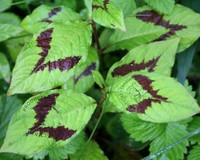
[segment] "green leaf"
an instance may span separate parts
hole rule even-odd
[[[159,42],[151,43],[146,45],[142,45],[133,49],[124,56],[120,61],[115,63],[110,69],[108,73],[106,81],[112,81],[113,78],[122,76],[130,74],[132,74],[137,71],[156,72],[165,75],[170,76],[172,67],[174,65],[175,57],[179,41],[179,39],[174,39],[163,42]]]
[[[63,5],[68,8],[70,8],[74,10],[76,10],[77,6],[77,2],[74,0],[66,0],[68,1],[64,0],[55,0],[54,2],[54,6],[55,4],[58,5]]]
[[[85,5],[87,9],[89,19],[92,19],[92,1],[94,0],[84,0]]]
[[[49,156],[51,160],[57,160],[69,158],[68,157],[69,154],[74,154],[77,150],[78,149],[84,144],[84,140],[85,136],[82,131],[78,136],[73,139],[73,140],[63,147],[53,149],[49,151]]]
[[[198,115],[197,117],[193,117],[193,119],[188,125],[188,131],[191,132],[199,128],[200,128],[200,124],[199,126],[200,122],[200,118]],[[191,142],[194,143],[200,143],[200,134],[199,134],[197,135],[196,135],[190,138]]]
[[[0,11],[1,12],[7,9],[11,6],[12,2],[12,0],[1,0]]]
[[[147,121],[159,123],[177,121],[188,118],[195,114],[199,113],[200,109],[198,105],[192,96],[187,91],[182,85],[172,78],[160,74],[154,73],[148,73],[140,71],[141,72],[135,72],[133,76],[128,75],[123,77],[117,78],[113,78],[113,81],[107,82],[107,86],[108,97],[111,102],[119,109],[124,112],[136,113],[140,119]]]
[[[22,28],[14,25],[8,24],[0,24],[0,42],[5,40],[9,38],[14,36],[22,31]]]
[[[4,13],[0,13],[0,23],[3,24],[10,24],[14,25],[19,26],[20,22],[20,19],[16,14],[7,12],[7,14],[5,11]]]
[[[8,97],[4,96],[6,95],[1,95],[0,98],[0,147],[3,143],[3,140],[5,137],[9,122],[13,114],[21,107],[22,103],[21,99],[20,101],[16,96]]]
[[[200,151],[199,153],[200,149],[200,145],[197,145],[193,147],[189,154],[188,158],[186,159],[191,160],[199,160],[200,158]]]
[[[184,85],[184,86],[188,92],[189,92],[192,97],[195,97],[196,93],[197,92],[193,91],[193,89],[192,85],[190,85],[188,80],[185,80]]]
[[[140,141],[145,142],[154,140],[157,137],[165,131],[166,124],[153,123],[144,121],[139,118],[136,114],[129,114],[124,113],[121,117],[121,121],[124,128],[130,135],[130,137],[135,139],[136,141]]]
[[[128,30],[124,33],[118,30],[116,30],[114,34],[110,37],[110,42],[107,48],[106,52],[118,49],[125,49],[129,50],[139,45],[149,43],[153,41],[159,41],[163,40],[176,38],[180,38],[180,42],[178,52],[180,52],[184,50],[190,46],[199,38],[200,34],[200,19],[200,15],[196,13],[192,10],[186,7],[176,4],[172,14],[168,15],[161,15],[160,13],[156,12],[151,8],[147,6],[145,6],[134,11],[134,17],[129,17],[125,19],[125,24],[127,29]]]
[[[23,160],[23,157],[19,155],[15,154],[12,154],[8,153],[10,154],[6,153],[1,153],[0,155],[0,159],[3,160]]]
[[[81,160],[108,160],[108,159],[104,154],[100,147],[99,146],[95,141],[91,141],[85,151],[81,158]],[[81,151],[78,152],[78,153],[71,156],[71,160],[79,160]]]
[[[92,71],[93,78],[94,80],[98,85],[101,89],[105,87],[105,82],[100,72],[98,71]]]
[[[123,14],[125,17],[131,15],[134,9],[136,9],[136,4],[134,0],[125,0],[127,1],[121,0],[110,0],[110,2],[111,2],[121,9],[123,12]]]
[[[56,6],[58,7],[52,6],[41,5],[33,11],[31,15],[29,15],[22,21],[21,26],[27,31],[31,33],[34,33],[38,31],[38,30],[47,26],[53,22],[60,22],[73,21],[80,20],[80,16],[75,12],[70,9],[63,6]]]
[[[177,55],[177,65],[178,73],[177,78],[180,83],[184,84],[186,78],[192,64],[192,62],[195,52],[196,54],[197,44],[195,44],[193,45],[184,51],[180,54]]]
[[[174,0],[145,0],[146,3],[154,9],[159,12],[166,14],[171,14],[174,8],[175,2]]]
[[[5,55],[1,52],[0,53],[0,78],[3,78],[7,81],[9,81],[11,72],[10,71],[10,65]]]
[[[99,61],[97,53],[92,47],[90,50],[89,48],[88,56],[86,62],[81,65],[77,68],[75,69],[74,74],[64,85],[63,88],[68,89],[74,90],[78,92],[85,92],[89,89],[90,89],[94,82],[92,74],[92,70],[97,70],[99,67]]]
[[[110,28],[119,29],[123,31],[127,30],[126,29],[124,23],[123,13],[121,9],[113,3],[112,2],[108,2],[108,0],[93,0],[92,5],[92,19],[97,23],[103,26]]]
[[[179,139],[183,137],[188,134],[186,125],[184,125],[180,123],[167,123],[165,127],[165,131],[161,134],[156,137],[150,145],[150,152],[151,154],[156,152],[172,144],[178,140],[176,139]],[[184,154],[187,153],[187,149],[186,146],[188,145],[188,141],[186,140],[184,140],[169,150],[165,152],[165,156],[170,160],[180,160],[184,159]],[[162,160],[162,157],[156,157],[156,159],[158,159]]]
[[[30,42],[26,43],[23,49],[19,55],[16,62],[14,69],[13,69],[11,85],[8,92],[9,95],[17,93],[39,92],[47,90],[63,85],[74,73],[75,68],[85,61],[87,56],[89,47],[91,42],[91,26],[81,20],[76,22],[56,23],[49,24],[47,28],[41,30],[35,34]]]
[[[88,122],[92,115],[94,111],[96,106],[95,101],[91,98],[83,94],[77,93],[71,91],[61,90],[54,90],[50,91],[44,92],[29,99],[25,103],[19,111],[15,113],[9,125],[5,140],[0,152],[5,152],[16,153],[24,155],[28,155],[47,150],[50,150],[56,148],[63,147],[73,140],[83,129]]]

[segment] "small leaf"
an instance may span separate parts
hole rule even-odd
[[[115,29],[117,28],[123,31],[127,30],[126,29],[124,23],[123,13],[122,10],[113,3],[108,1],[109,0],[93,0],[92,5],[92,17],[95,22],[101,25],[109,28],[113,28]]]
[[[120,61],[115,63],[110,69],[107,76],[107,80],[105,81],[112,81],[113,78],[128,75],[138,71],[155,72],[169,76],[170,76],[172,67],[174,65],[175,57],[179,41],[179,39],[173,39],[163,42],[158,42],[140,46],[133,49],[124,56]]]
[[[91,41],[91,26],[81,20],[76,22],[56,23],[48,24],[48,28],[44,28],[34,35],[31,41],[25,44],[25,45],[18,57],[12,74],[12,78],[11,85],[8,92],[8,95],[19,93],[39,92],[48,90],[59,86],[64,84],[74,73],[75,68],[85,61],[88,53],[88,49],[90,45]]]
[[[174,143],[179,139],[187,135],[188,134],[187,129],[188,128],[184,125],[179,123],[168,123],[167,125],[166,123],[165,131],[154,139],[152,143],[150,145],[150,153],[152,154]],[[186,146],[188,145],[188,141],[186,140],[184,140],[169,150],[165,152],[165,156],[170,160],[180,160],[184,159],[184,154],[187,153],[187,149]],[[162,160],[162,157],[155,157],[159,160]]]
[[[9,38],[14,36],[22,31],[22,28],[15,25],[5,24],[0,24],[0,42],[5,40]]]
[[[121,9],[123,12],[123,14],[125,17],[131,15],[134,9],[136,9],[136,4],[134,0],[125,0],[127,1],[121,0],[110,0],[110,2],[111,2]]]
[[[7,12],[7,14],[5,11],[4,13],[0,13],[0,23],[3,24],[9,24],[19,26],[20,22],[20,19],[16,14]]]
[[[95,101],[91,98],[83,94],[76,93],[71,91],[59,90],[54,90],[52,91],[48,91],[28,99],[19,111],[15,113],[9,125],[5,140],[0,152],[5,152],[16,153],[26,155],[34,154],[38,152],[48,150],[54,148],[64,147],[66,145],[81,132],[91,117],[94,111],[96,106]]]
[[[90,89],[94,82],[92,75],[92,70],[97,70],[99,67],[99,61],[97,53],[92,47],[90,50],[89,48],[88,56],[86,62],[81,65],[77,68],[75,69],[74,74],[64,85],[63,88],[66,89],[70,89],[75,91],[84,93],[85,92],[89,89]]]
[[[70,154],[74,154],[84,143],[84,139],[85,137],[82,131],[81,133],[66,145],[64,147],[56,148],[53,149],[49,151],[49,156],[51,160],[59,160],[68,158],[69,153]]]
[[[188,127],[188,131],[191,132],[198,129],[199,127],[200,129],[200,124],[199,126],[200,122],[200,118],[198,115],[197,117],[193,117],[193,119],[190,123],[189,121]],[[197,135],[196,135],[190,138],[191,142],[194,143],[200,143],[200,134],[199,134]]]
[[[164,75],[154,73],[138,72],[131,76],[128,75],[120,78],[115,78],[111,81],[107,83],[108,97],[111,102],[122,111],[125,112],[135,113],[143,120],[152,122],[161,123],[177,121],[188,118],[195,114],[199,113],[200,109],[198,105],[192,96],[187,91],[182,85],[173,79]]]
[[[137,141],[148,142],[153,140],[165,131],[166,124],[153,123],[144,121],[139,118],[136,114],[129,114],[124,113],[121,117],[121,121],[124,128],[127,132],[128,133],[129,133],[131,138],[133,138]]]
[[[3,140],[5,137],[8,126],[9,123],[11,118],[16,111],[21,107],[22,103],[22,101],[21,100],[16,97],[18,96],[6,97],[5,95],[1,95],[0,98],[0,146],[3,144]]]
[[[0,11],[1,12],[7,9],[11,6],[12,2],[12,0],[1,0]]]
[[[158,11],[159,12],[166,14],[171,14],[174,8],[175,2],[174,0],[145,0],[146,3],[154,9]]]
[[[108,160],[108,159],[104,154],[100,147],[99,146],[95,141],[91,141],[89,145],[87,147],[84,153],[81,158],[81,160]],[[80,154],[82,150],[81,149],[78,153],[71,156],[71,160],[79,160],[80,156]]]
[[[98,85],[101,89],[105,87],[105,82],[100,72],[98,71],[92,71],[93,78],[94,80]]]
[[[11,72],[10,71],[10,65],[5,55],[1,52],[0,53],[0,78],[3,78],[7,81],[9,81]]]
[[[80,20],[80,16],[69,8],[62,6],[54,7],[56,6],[50,7],[52,6],[41,5],[33,11],[31,15],[28,16],[22,21],[21,25],[25,30],[31,33],[34,33],[38,31],[38,30],[47,26],[53,22],[60,22],[73,21]]]
[[[193,147],[189,154],[188,158],[186,159],[191,160],[199,160],[200,158],[200,151],[199,153],[200,149],[200,145],[197,145]]]

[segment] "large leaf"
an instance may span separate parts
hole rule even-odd
[[[175,55],[178,47],[179,39],[172,39],[174,40],[169,40],[165,42],[157,42],[145,45],[142,45],[133,49],[118,62],[113,65],[110,69],[107,76],[107,81],[111,80],[112,82],[112,78],[118,77],[134,73],[134,72],[138,71],[155,72],[169,76],[170,76],[171,72],[171,69],[174,64],[175,59]]]
[[[71,91],[61,90],[55,90],[51,91],[48,91],[33,97],[26,101],[25,103],[19,111],[15,113],[9,125],[5,140],[0,152],[8,152],[21,154],[26,155],[37,153],[37,152],[62,147],[69,143],[75,137],[76,137],[85,126],[88,122],[91,116],[95,109],[96,104],[94,100],[86,95],[82,94],[75,93]]]
[[[113,3],[108,1],[109,0],[93,0],[92,5],[92,17],[95,22],[98,23],[103,26],[111,28],[117,28],[123,31],[127,30],[126,29],[124,23],[123,13],[121,9]]]
[[[19,55],[17,59],[16,64],[13,71],[11,85],[8,92],[9,95],[17,93],[38,92],[44,91],[53,88],[57,87],[64,84],[73,74],[75,67],[85,61],[88,53],[88,49],[90,45],[91,41],[91,27],[87,23],[80,21],[75,22],[55,23],[48,25],[48,27],[39,31],[39,32],[35,34],[30,42],[26,43],[23,49]]]
[[[0,53],[0,78],[5,78],[3,79],[9,80],[10,78],[10,74],[11,74],[10,70],[10,66],[8,61],[5,55],[1,52]]]
[[[74,91],[82,92],[86,92],[94,83],[94,82],[92,74],[92,70],[97,70],[99,67],[99,62],[97,52],[92,48],[91,48],[88,53],[88,56],[86,62],[81,65],[81,66],[75,69],[74,74],[65,84],[63,87],[67,89],[76,90]]]
[[[7,12],[7,14],[5,11],[4,13],[0,13],[0,23],[4,24],[2,23],[10,24],[18,26],[20,23],[20,19],[16,14]]]
[[[62,22],[79,20],[80,18],[80,17],[77,13],[73,11],[69,8],[62,6],[54,7],[56,6],[50,7],[52,6],[41,5],[33,11],[31,15],[27,16],[22,22],[21,24],[24,29],[29,32],[34,33],[39,29],[47,26],[53,22]]]
[[[12,2],[12,0],[1,0],[0,11],[1,12],[7,9],[11,6]]]
[[[145,0],[146,3],[151,6],[151,7],[159,12],[166,14],[170,14],[173,10],[174,9],[175,1],[173,0]]]
[[[22,28],[15,25],[7,24],[0,24],[0,42],[5,40],[9,38],[14,36],[22,31]]]
[[[111,102],[123,112],[137,113],[138,117],[142,119],[142,120],[160,123],[167,122],[177,121],[188,118],[195,114],[199,113],[200,109],[198,105],[194,99],[180,83],[173,79],[164,75],[159,74],[155,73],[150,73],[139,71],[141,72],[135,72],[134,75],[129,75],[119,78],[115,78],[111,81],[107,82],[108,87],[107,92],[108,90],[108,97]]]
[[[86,150],[85,150],[83,155],[81,155],[82,151],[84,148],[77,153],[71,156],[71,160],[79,160],[81,157],[81,160],[108,160],[108,159],[104,154],[100,147],[99,146],[95,141],[91,141],[89,145],[87,146]]]
[[[178,53],[184,50],[194,43],[198,39],[200,35],[200,15],[196,13],[192,10],[186,7],[176,4],[173,12],[169,15],[162,15],[151,8],[147,6],[145,6],[134,11],[134,17],[126,18],[125,22],[127,30],[125,34],[117,29],[110,39],[110,43],[107,49],[107,51],[118,49],[127,49],[129,50],[136,46],[154,41],[160,41],[172,38],[176,38],[176,37],[180,38],[180,44],[178,49]]]

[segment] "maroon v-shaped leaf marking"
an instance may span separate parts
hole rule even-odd
[[[111,73],[113,77],[118,76],[123,76],[135,71],[139,71],[141,70],[148,69],[148,72],[153,72],[156,65],[160,57],[156,57],[158,58],[155,58],[147,62],[142,61],[142,62],[138,64],[133,61],[128,64],[125,64],[115,68],[112,72],[113,73]]]
[[[60,12],[61,12],[62,8],[58,7],[56,9],[55,7],[52,11],[51,9],[51,12],[48,13],[48,17],[41,20],[41,22],[46,22],[51,23],[53,22],[49,19],[56,15]]]
[[[158,94],[158,91],[160,90],[154,90],[152,86],[151,85],[153,81],[154,83],[154,81],[149,79],[148,77],[141,75],[134,75],[133,78],[141,85],[143,89],[147,91],[152,97],[152,98],[145,99],[140,102],[137,104],[132,105],[128,106],[127,110],[130,112],[143,113],[145,113],[145,110],[149,107],[151,106],[152,102],[156,103],[167,102],[169,103],[168,98],[165,97]]]
[[[34,134],[35,132],[39,132],[39,136],[40,136],[45,133],[48,133],[48,137],[51,138],[52,138],[56,141],[62,140],[66,140],[66,139],[71,137],[76,131],[68,129],[63,126],[59,126],[55,128],[51,127],[42,127],[42,125],[45,121],[45,119],[49,112],[54,106],[56,102],[56,98],[60,95],[56,94],[52,94],[48,96],[40,99],[38,102],[38,103],[34,108],[35,113],[36,113],[35,117],[37,121],[35,122],[33,128],[32,126],[26,134],[27,136],[31,134]]]
[[[79,79],[81,79],[83,76],[87,76],[93,73],[91,71],[96,69],[96,63],[95,62],[93,63],[86,68],[78,77],[74,77],[74,79],[75,85],[77,83]]]
[[[92,5],[92,9],[96,9],[101,8],[103,10],[107,11],[107,5],[109,2],[109,0],[104,0],[103,3],[103,7],[98,5]]]
[[[161,15],[154,11],[150,10],[145,10],[147,11],[139,12],[136,14],[136,18],[137,18],[145,22],[149,22],[153,23],[158,26],[161,26],[165,28],[171,30],[166,33],[160,36],[158,39],[154,40],[155,41],[160,41],[165,40],[170,37],[176,34],[176,31],[179,31],[183,29],[187,28],[187,26],[175,24],[170,24],[170,22],[163,19],[163,15]]]
[[[49,62],[44,63],[46,56],[47,56],[50,49],[51,48],[50,45],[52,38],[53,28],[50,28],[40,33],[40,34],[37,38],[37,46],[42,48],[42,52],[38,54],[42,57],[38,60],[38,61],[31,73],[31,74],[36,73],[39,71],[43,71],[46,68],[48,68],[49,71],[51,71],[55,69],[59,69],[60,71],[69,70],[75,66],[76,66],[79,61],[81,58],[80,56],[68,57],[67,57],[63,59],[59,59],[55,61]]]

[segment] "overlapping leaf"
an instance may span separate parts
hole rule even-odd
[[[25,103],[19,111],[15,113],[10,123],[5,140],[0,152],[8,152],[21,154],[28,155],[36,153],[40,151],[48,150],[59,147],[62,147],[69,143],[72,139],[78,135],[88,122],[91,116],[94,111],[96,106],[95,101],[91,98],[83,94],[76,93],[71,91],[59,90],[54,90],[52,91],[48,91],[33,97],[26,101]]]
[[[10,66],[8,61],[5,55],[1,52],[0,53],[0,79],[3,78],[4,78],[4,79],[9,81],[11,73],[10,70]]]
[[[103,26],[116,29],[117,28],[123,31],[127,30],[126,29],[124,23],[123,13],[122,10],[113,3],[107,0],[93,0],[92,5],[92,19],[97,23],[98,23]]]
[[[118,30],[111,36],[110,41],[109,48],[108,46],[107,51],[118,49],[127,49],[129,50],[139,45],[149,43],[153,41],[160,41],[172,38],[179,37],[180,39],[180,44],[178,50],[180,52],[186,49],[198,39],[200,35],[200,21],[200,15],[188,8],[177,4],[173,11],[170,15],[162,15],[151,8],[147,6],[145,6],[134,11],[133,16],[125,19],[125,24],[127,29],[128,30],[124,33]]]
[[[190,160],[199,160],[200,158],[200,151],[199,153],[200,149],[200,145],[195,145],[197,146],[194,146],[190,152],[190,153],[187,159]]]
[[[11,6],[13,0],[1,0],[0,11],[1,12],[7,9]]]
[[[107,81],[112,81],[113,78],[117,78],[118,77],[123,76],[134,73],[134,72],[138,71],[155,72],[169,76],[170,76],[171,72],[171,69],[174,64],[175,59],[175,55],[178,47],[179,39],[172,39],[174,40],[170,40],[163,42],[158,42],[140,46],[133,49],[118,62],[115,63],[110,69],[107,76]]]
[[[157,0],[146,0],[144,1],[154,9],[161,13],[168,14],[169,14],[173,11],[175,3],[175,1],[173,0],[161,0],[163,1]]]
[[[22,93],[33,92],[39,92],[51,89],[64,84],[73,74],[75,67],[85,61],[88,53],[88,49],[90,45],[91,41],[91,26],[86,23],[81,21],[76,21],[78,22],[53,23],[44,28],[35,34],[30,42],[26,43],[23,49],[19,55],[17,59],[16,64],[13,71],[11,85],[9,89],[8,94]]]
[[[95,50],[91,48],[88,53],[88,56],[86,62],[82,64],[82,65],[75,69],[74,74],[65,84],[63,87],[67,89],[71,89],[80,92],[86,92],[94,83],[93,77],[92,74],[92,70],[97,70],[99,67],[99,63],[98,56]]]
[[[47,26],[53,22],[62,22],[71,21],[80,20],[80,16],[69,8],[62,6],[54,7],[56,6],[50,7],[52,6],[41,5],[33,11],[31,15],[27,16],[22,22],[21,24],[24,29],[29,32],[34,33],[38,31],[39,29]]]

